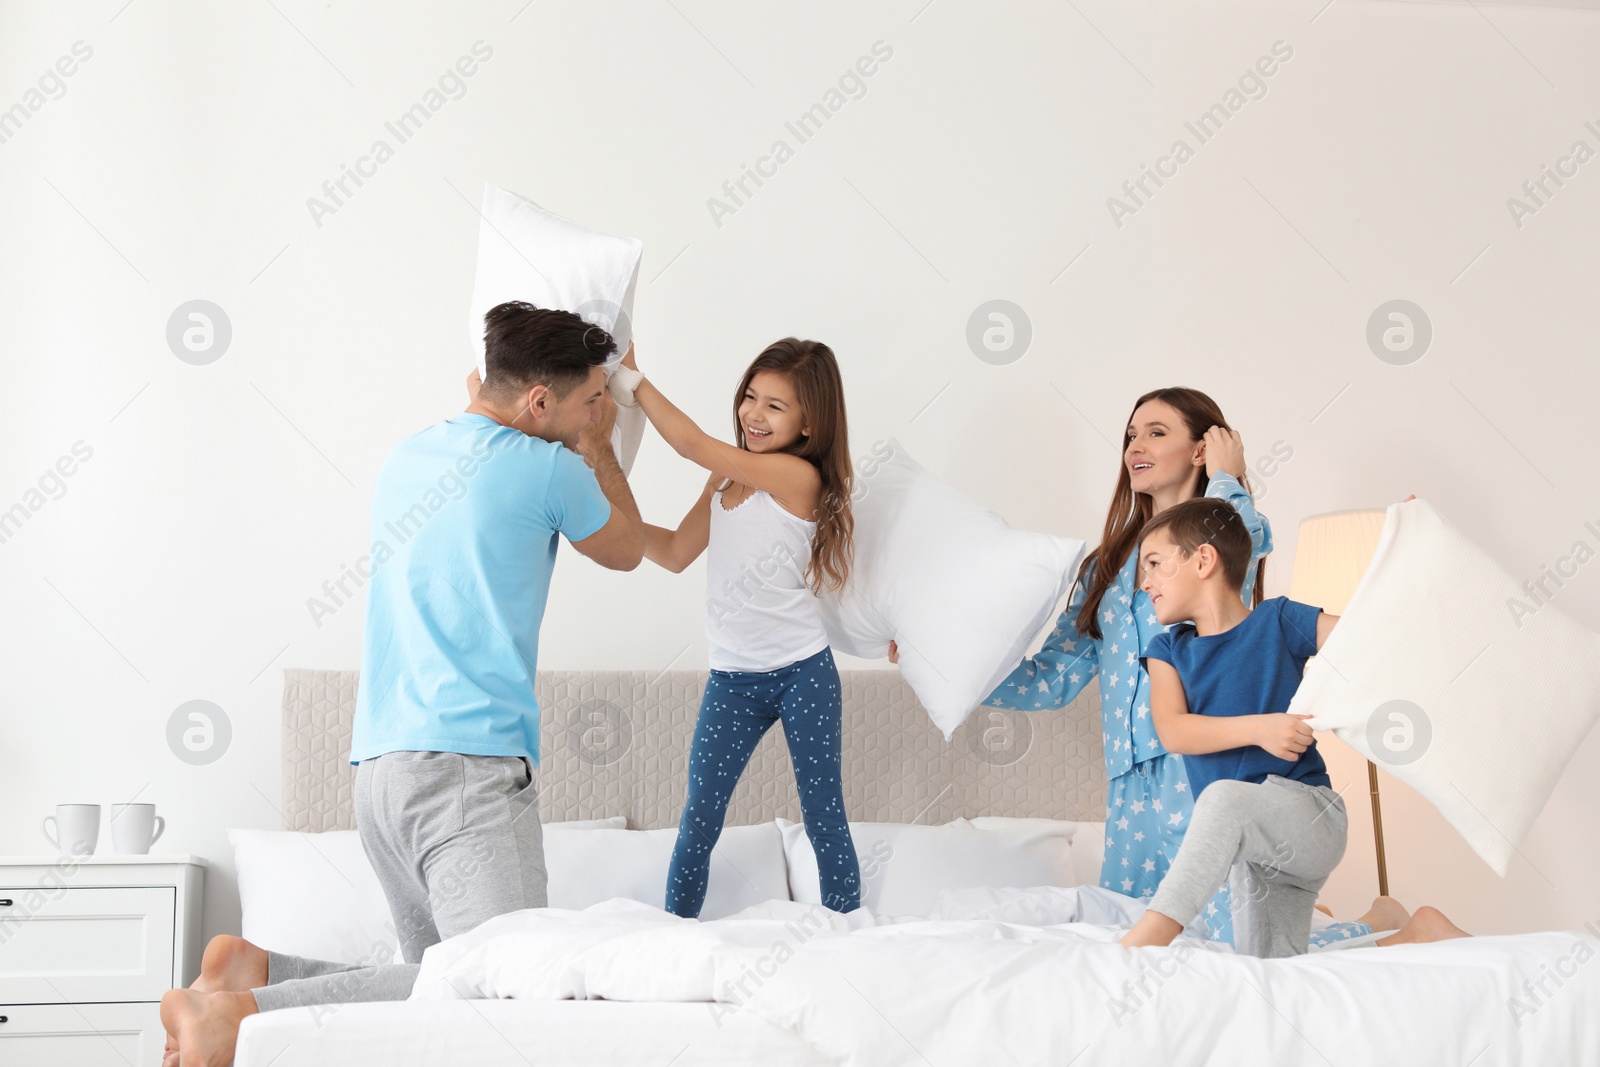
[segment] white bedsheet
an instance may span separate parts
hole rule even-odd
[[[1187,938],[1168,948],[1124,951],[1113,944],[1141,905],[1095,887],[1064,889],[970,891],[945,898],[934,920],[882,919],[860,911],[842,917],[815,906],[777,901],[713,923],[683,920],[637,902],[611,901],[581,912],[529,911],[504,915],[427,951],[414,1000],[603,998],[655,1002],[713,1002],[708,1012],[722,1029],[750,1016],[791,1033],[823,1055],[852,1065],[1120,1062],[1136,1057],[1167,1063],[1492,1064],[1600,1062],[1600,940],[1586,933],[1548,933],[1317,953],[1291,960],[1263,961]]]
[[[520,1067],[558,1065],[565,1067],[723,1067],[821,1067],[835,1062],[808,1048],[798,1037],[751,1014],[717,1023],[708,1004],[638,1004],[597,1001],[417,1001],[342,1005],[333,1009],[301,1008],[258,1014],[244,1021],[234,1067],[348,1067],[371,1064],[386,1067]]]

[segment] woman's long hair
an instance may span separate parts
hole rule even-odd
[[[1099,546],[1085,557],[1077,578],[1077,582],[1084,582],[1092,564],[1094,575],[1076,622],[1078,632],[1099,639],[1103,636],[1099,621],[1099,606],[1129,556],[1135,550],[1139,533],[1154,512],[1151,496],[1133,492],[1125,458],[1126,434],[1124,429],[1124,448],[1118,455],[1119,476]],[[1230,429],[1218,405],[1206,394],[1192,388],[1171,387],[1153,390],[1138,398],[1129,417],[1148,401],[1160,400],[1176,410],[1182,419],[1192,442],[1198,442],[1212,425]],[[1263,598],[1266,559],[1258,561],[1252,603],[1259,606]],[[1209,482],[1209,475],[1201,467],[1195,496],[1204,496]],[[1251,488],[1246,475],[1239,480],[1247,491]]]
[[[793,386],[803,417],[812,431],[782,451],[804,458],[818,470],[823,480],[806,579],[815,594],[845,586],[854,557],[852,502],[853,471],[850,459],[842,378],[833,351],[823,343],[789,337],[770,344],[747,369],[736,390],[733,403],[736,442],[741,449],[747,446],[745,430],[739,411],[746,392],[757,373],[771,372],[783,375]]]

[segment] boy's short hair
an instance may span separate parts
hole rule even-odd
[[[1211,544],[1217,551],[1225,578],[1235,590],[1241,591],[1253,552],[1252,538],[1237,510],[1225,500],[1207,497],[1198,497],[1171,506],[1151,518],[1139,533],[1140,544],[1154,532],[1163,530],[1186,558],[1203,544]]]
[[[587,379],[593,367],[602,365],[618,346],[607,330],[592,325],[570,311],[538,308],[520,300],[495,305],[485,316],[486,388],[503,397],[508,391],[520,391],[538,384],[547,385],[559,401]]]

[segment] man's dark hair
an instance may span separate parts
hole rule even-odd
[[[618,346],[609,333],[569,311],[537,308],[523,301],[511,301],[494,306],[485,316],[486,379],[483,388],[502,398],[539,384],[547,385],[559,401],[585,381],[593,367],[603,364]]]
[[[1164,529],[1173,543],[1187,559],[1201,544],[1211,544],[1217,551],[1225,580],[1235,590],[1241,590],[1253,550],[1251,536],[1237,510],[1227,501],[1210,497],[1197,497],[1171,506],[1152,517],[1140,531],[1141,552],[1143,541],[1156,531]]]

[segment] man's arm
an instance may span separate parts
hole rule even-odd
[[[602,395],[602,417],[588,425],[579,437],[578,453],[594,472],[599,486],[612,507],[610,517],[601,529],[580,541],[571,542],[578,551],[608,569],[630,571],[638,566],[644,555],[645,535],[639,509],[612,447],[610,440],[616,409],[609,397]]]
[[[1309,747],[1314,733],[1300,717],[1286,714],[1226,716],[1205,716],[1190,713],[1181,680],[1175,668],[1168,662],[1152,658],[1145,661],[1151,681],[1151,709],[1153,722],[1163,745],[1171,752],[1184,755],[1213,753],[1246,746],[1259,746],[1280,759],[1294,760]]]

